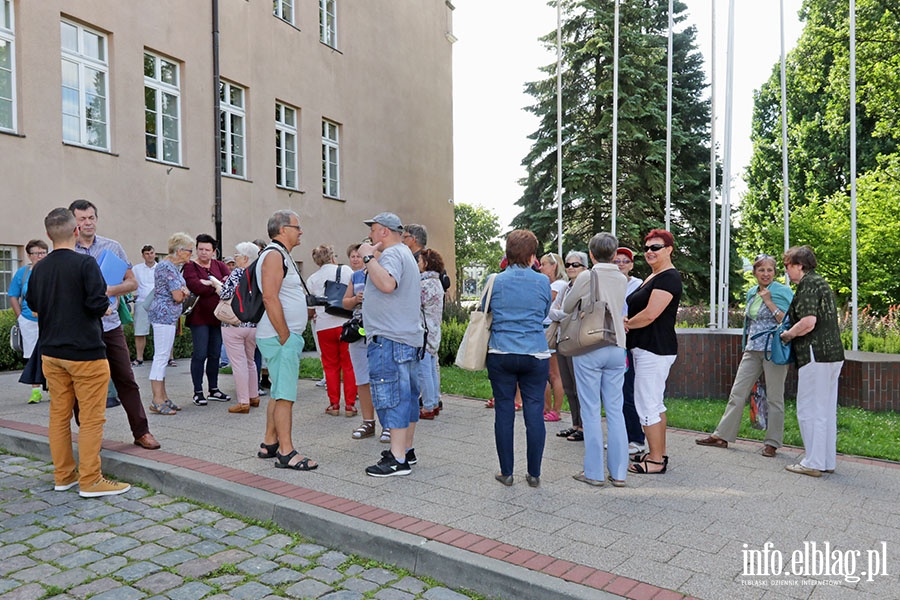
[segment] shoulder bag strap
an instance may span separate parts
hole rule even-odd
[[[493,287],[494,279],[497,275],[491,275],[488,280],[487,285],[484,291],[482,296],[484,305],[483,312],[488,312],[489,310]]]
[[[296,264],[287,252],[280,245],[274,244],[269,247],[273,247],[279,250],[283,257],[283,259],[290,263],[294,270],[297,274],[301,281],[302,286],[306,294],[310,296],[310,293],[303,277],[296,265]]]

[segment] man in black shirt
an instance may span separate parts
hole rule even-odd
[[[93,258],[76,253],[74,249],[78,231],[74,215],[64,207],[52,210],[45,219],[45,227],[55,249],[34,268],[26,296],[28,304],[38,316],[40,344],[44,374],[50,391],[48,438],[54,466],[55,491],[65,491],[79,484],[81,497],[94,497],[121,494],[131,489],[129,484],[110,481],[103,477],[100,468],[100,451],[105,420],[106,394],[109,371],[100,318],[111,311],[113,306],[106,295],[107,287],[99,267]],[[70,425],[77,395],[80,409],[79,444],[79,460],[77,470],[72,447],[72,437]]]

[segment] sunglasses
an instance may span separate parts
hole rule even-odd
[[[571,263],[567,262],[563,265],[567,268],[582,268],[585,266],[581,263],[575,262]]]
[[[615,264],[629,264],[633,262],[632,260],[628,259],[617,259],[612,262]]]
[[[644,248],[645,252],[658,252],[667,246],[664,244],[651,244],[653,245],[645,246]]]

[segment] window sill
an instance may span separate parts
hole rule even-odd
[[[321,40],[320,39],[320,43],[323,47],[324,46],[335,53],[341,54],[342,56],[343,52],[341,50]]]
[[[119,157],[119,153],[114,153],[106,149],[98,148],[75,143],[71,142],[63,141],[62,144],[69,147],[82,149],[107,155],[115,157]]]
[[[346,199],[325,194],[323,194],[323,198],[327,200],[331,200],[339,202],[346,202]]]
[[[146,162],[157,164],[163,166],[187,170],[190,170],[190,168],[180,164],[168,162],[156,159],[145,157]]]
[[[0,134],[7,135],[13,137],[23,138],[27,137],[25,135],[12,130],[6,130],[0,129]]]
[[[253,183],[253,181],[245,177],[230,174],[226,173],[221,173],[221,176],[224,178],[251,183]]]
[[[297,26],[290,22],[274,14],[273,13],[273,17],[279,21],[292,28],[299,32],[301,29]]]
[[[301,190],[298,188],[293,188],[276,184],[276,189],[294,193],[305,194],[305,190]]]

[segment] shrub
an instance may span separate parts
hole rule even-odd
[[[15,370],[23,368],[25,363],[23,357],[12,350],[8,342],[11,327],[16,323],[16,318],[12,309],[0,310],[0,370]]]
[[[470,317],[471,309],[467,308],[458,302],[454,301],[444,301],[442,320],[445,322],[452,321],[467,323]]]
[[[458,348],[461,342],[467,326],[468,321],[461,322],[456,320],[442,321],[441,332],[441,341],[438,358],[440,365],[445,366],[454,364]]]
[[[189,327],[185,326],[182,329],[182,334],[175,337],[174,343],[173,358],[186,358],[191,356],[192,352],[192,342],[191,333]],[[129,350],[130,356],[135,357],[136,353],[134,341],[134,329],[133,324],[123,325],[123,330]],[[152,360],[155,351],[153,343],[152,326],[151,327],[151,334],[147,336],[145,352],[145,360]]]

